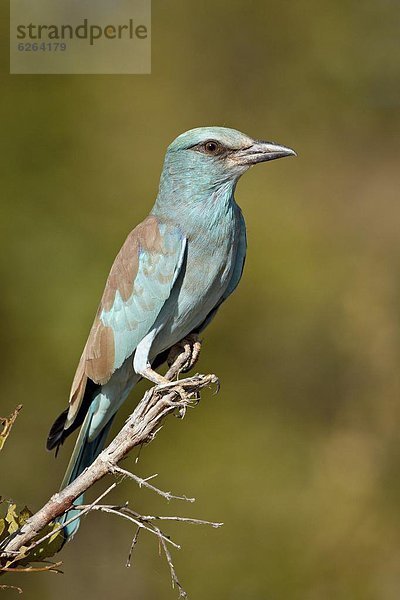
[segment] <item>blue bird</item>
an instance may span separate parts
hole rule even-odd
[[[80,426],[80,432],[62,486],[66,487],[90,465],[102,450],[114,416],[136,383],[143,377],[157,384],[168,381],[155,371],[165,360],[172,347],[192,334],[199,334],[212,320],[221,305],[235,289],[241,279],[246,253],[246,230],[243,215],[234,198],[235,187],[240,177],[254,164],[296,154],[292,149],[273,143],[255,140],[236,130],[220,127],[205,127],[190,130],[177,137],[167,149],[157,198],[150,215],[129,234],[112,266],[98,310],[73,381],[68,408],[57,418],[50,431],[47,442],[47,449],[59,448],[67,436]],[[67,540],[76,532],[79,519],[64,527],[64,534]]]

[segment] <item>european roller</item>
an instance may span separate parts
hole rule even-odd
[[[57,419],[51,429],[47,442],[47,449],[58,448],[73,431],[80,427],[80,432],[62,486],[66,486],[87,468],[103,449],[114,416],[137,382],[143,377],[156,384],[166,383],[166,379],[155,370],[164,363],[171,347],[189,338],[192,343],[211,321],[223,303],[237,287],[242,275],[246,254],[246,228],[242,213],[234,197],[235,187],[240,177],[253,165],[296,154],[292,149],[273,143],[256,140],[236,130],[220,127],[202,127],[185,132],[174,140],[167,149],[157,197],[149,216],[130,233],[113,263],[95,319],[79,362],[70,393],[69,406]],[[79,526],[78,519],[64,528],[65,538],[70,538]]]

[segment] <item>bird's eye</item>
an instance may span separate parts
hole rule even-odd
[[[222,144],[218,141],[211,139],[191,147],[190,149],[201,153],[206,154],[213,156],[218,156],[223,154],[227,152],[227,148]]]
[[[209,154],[217,154],[222,150],[222,146],[217,142],[212,140],[205,143],[204,146],[205,151]]]

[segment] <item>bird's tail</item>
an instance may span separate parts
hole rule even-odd
[[[93,415],[93,402],[91,407],[90,407],[83,423],[72,454],[68,467],[61,485],[62,490],[78,477],[87,467],[91,465],[103,449],[105,444],[106,439],[113,420],[113,415],[100,432],[96,438],[91,441],[88,440],[88,435]],[[78,518],[63,527],[63,532],[66,543],[76,532],[79,526],[80,519]],[[72,518],[77,517],[81,511],[71,509],[59,519],[59,524],[64,524]],[[74,505],[81,505],[84,501],[84,496],[82,495],[74,501]]]

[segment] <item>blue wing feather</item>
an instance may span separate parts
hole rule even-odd
[[[100,319],[103,325],[112,329],[114,337],[115,354],[114,363],[114,370],[118,369],[133,352],[152,327],[165,302],[169,297],[175,281],[180,271],[186,246],[186,240],[177,227],[161,224],[160,229],[163,246],[162,252],[155,253],[148,250],[140,250],[138,271],[134,281],[132,294],[125,302],[117,290],[113,304],[109,310],[103,309],[100,315]]]

